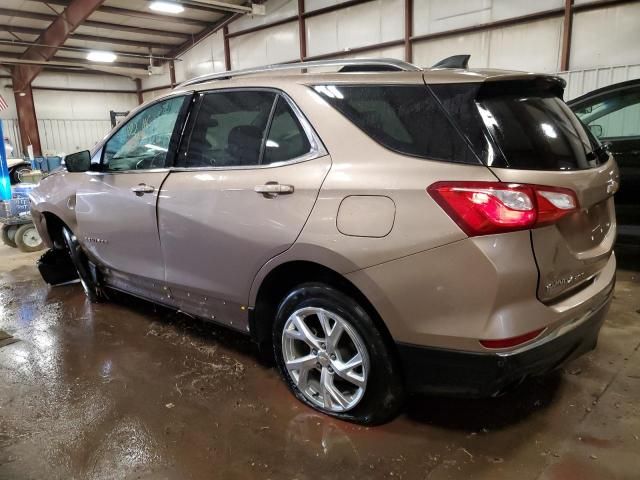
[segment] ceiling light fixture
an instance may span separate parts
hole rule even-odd
[[[100,62],[110,63],[116,61],[117,55],[112,52],[104,51],[90,51],[87,55],[87,59],[91,61]]]
[[[184,7],[178,3],[173,2],[159,1],[154,1],[148,6],[151,10],[164,13],[177,14],[184,12]]]

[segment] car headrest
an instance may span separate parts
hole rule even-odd
[[[228,148],[230,152],[237,160],[241,164],[257,164],[259,157],[260,149],[262,141],[262,129],[251,125],[240,125],[231,129],[228,138]]]

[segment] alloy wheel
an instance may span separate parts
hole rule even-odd
[[[293,312],[285,323],[282,335],[282,348],[285,366],[291,378],[300,392],[313,404],[325,410],[336,413],[349,411],[357,405],[364,395],[370,370],[369,356],[364,342],[353,326],[338,314],[321,308],[305,307]]]

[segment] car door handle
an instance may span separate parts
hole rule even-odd
[[[292,185],[281,184],[274,182],[270,182],[263,185],[259,185],[254,187],[254,192],[262,194],[266,197],[272,197],[277,195],[286,194],[290,194],[294,192],[294,186]]]
[[[150,185],[147,185],[143,183],[131,188],[131,191],[137,195],[138,196],[140,196],[147,193],[152,193],[155,191],[155,187]]]

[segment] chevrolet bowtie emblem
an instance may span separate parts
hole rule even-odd
[[[607,183],[606,190],[607,194],[615,194],[617,191],[619,187],[619,183],[618,181],[614,179],[610,179]]]

